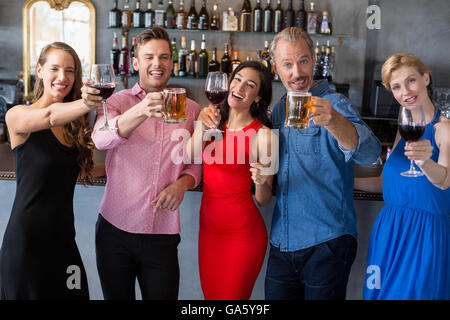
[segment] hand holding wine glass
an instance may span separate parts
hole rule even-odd
[[[114,91],[117,84],[115,80],[115,76],[113,68],[111,64],[93,64],[91,68],[90,77],[92,87],[97,89],[101,92],[98,94],[101,96],[103,109],[105,120],[105,124],[98,130],[105,131],[113,131],[118,129],[113,127],[108,124],[108,117],[107,112],[106,99],[112,95]]]
[[[221,103],[227,98],[228,94],[228,77],[226,73],[222,72],[209,72],[207,76],[205,87],[205,93],[207,98],[213,105],[216,110],[218,110]],[[221,130],[215,129],[219,131]]]
[[[401,106],[399,111],[398,122],[399,132],[402,137],[408,142],[418,141],[423,135],[425,131],[425,116],[423,106],[419,105],[408,108]],[[414,160],[410,160],[410,169],[407,171],[401,173],[401,175],[408,177],[418,177],[424,174],[420,171],[416,170],[414,167]]]

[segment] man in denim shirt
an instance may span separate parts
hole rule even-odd
[[[293,129],[284,127],[286,95],[281,98],[274,107],[272,113],[272,122],[275,129],[280,129],[280,166],[278,174],[277,202],[274,211],[270,239],[270,253],[268,262],[265,286],[266,299],[345,299],[347,282],[351,267],[356,255],[356,220],[353,205],[353,177],[354,163],[367,164],[376,161],[381,151],[380,143],[368,127],[360,118],[358,113],[346,98],[330,89],[326,80],[316,82],[312,79],[315,62],[313,43],[310,37],[301,29],[294,27],[285,29],[274,37],[271,46],[272,67],[278,74],[286,89],[294,91],[311,91],[313,118],[308,129]]]

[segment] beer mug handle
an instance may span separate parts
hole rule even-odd
[[[163,100],[163,104],[161,109],[161,113],[164,120],[168,119],[167,118],[166,111],[166,101],[168,97],[168,93],[164,91],[160,91],[161,96],[162,94]]]

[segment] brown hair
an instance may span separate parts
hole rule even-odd
[[[167,41],[170,53],[170,57],[172,57],[171,42],[169,36],[167,32],[164,28],[156,26],[150,28],[143,31],[137,36],[136,40],[135,51],[135,55],[138,56],[139,47],[151,40],[163,40]]]
[[[299,40],[299,39],[303,39],[307,44],[310,50],[311,57],[314,57],[314,44],[310,36],[303,29],[296,27],[287,27],[277,34],[276,34],[271,43],[269,49],[270,53],[270,57],[275,61],[275,55],[277,43],[281,39],[291,42],[295,42]]]
[[[386,60],[382,67],[381,73],[383,85],[384,85],[386,89],[391,90],[390,86],[390,82],[392,77],[392,73],[400,68],[404,66],[408,67],[412,67],[416,69],[422,76],[427,72],[430,76],[430,82],[429,87],[431,87],[431,71],[418,57],[411,53],[405,52],[401,52],[393,55]]]
[[[91,137],[92,130],[88,123],[88,114],[87,114],[71,122],[64,125],[63,130],[63,134],[66,141],[75,145],[79,151],[77,162],[81,169],[80,176],[83,184],[89,183],[91,177],[90,172],[94,166],[92,149],[95,147]],[[63,102],[70,102],[76,100],[81,99],[82,75],[82,69],[80,60],[74,49],[65,43],[61,42],[53,42],[42,49],[37,63],[42,66],[46,63],[48,54],[51,49],[55,49],[62,50],[70,54],[73,58],[75,64],[74,75],[75,80],[71,90],[64,98]],[[43,80],[36,76],[36,81],[34,87],[34,98],[36,102],[44,93],[44,87]]]

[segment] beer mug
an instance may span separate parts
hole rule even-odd
[[[162,109],[162,113],[165,123],[184,123],[186,120],[186,92],[185,88],[168,88],[163,90],[164,102]]]
[[[286,99],[286,110],[285,127],[290,127],[298,129],[305,129],[309,128],[309,124],[311,111],[311,93],[304,91],[299,92],[293,91],[288,91]]]

